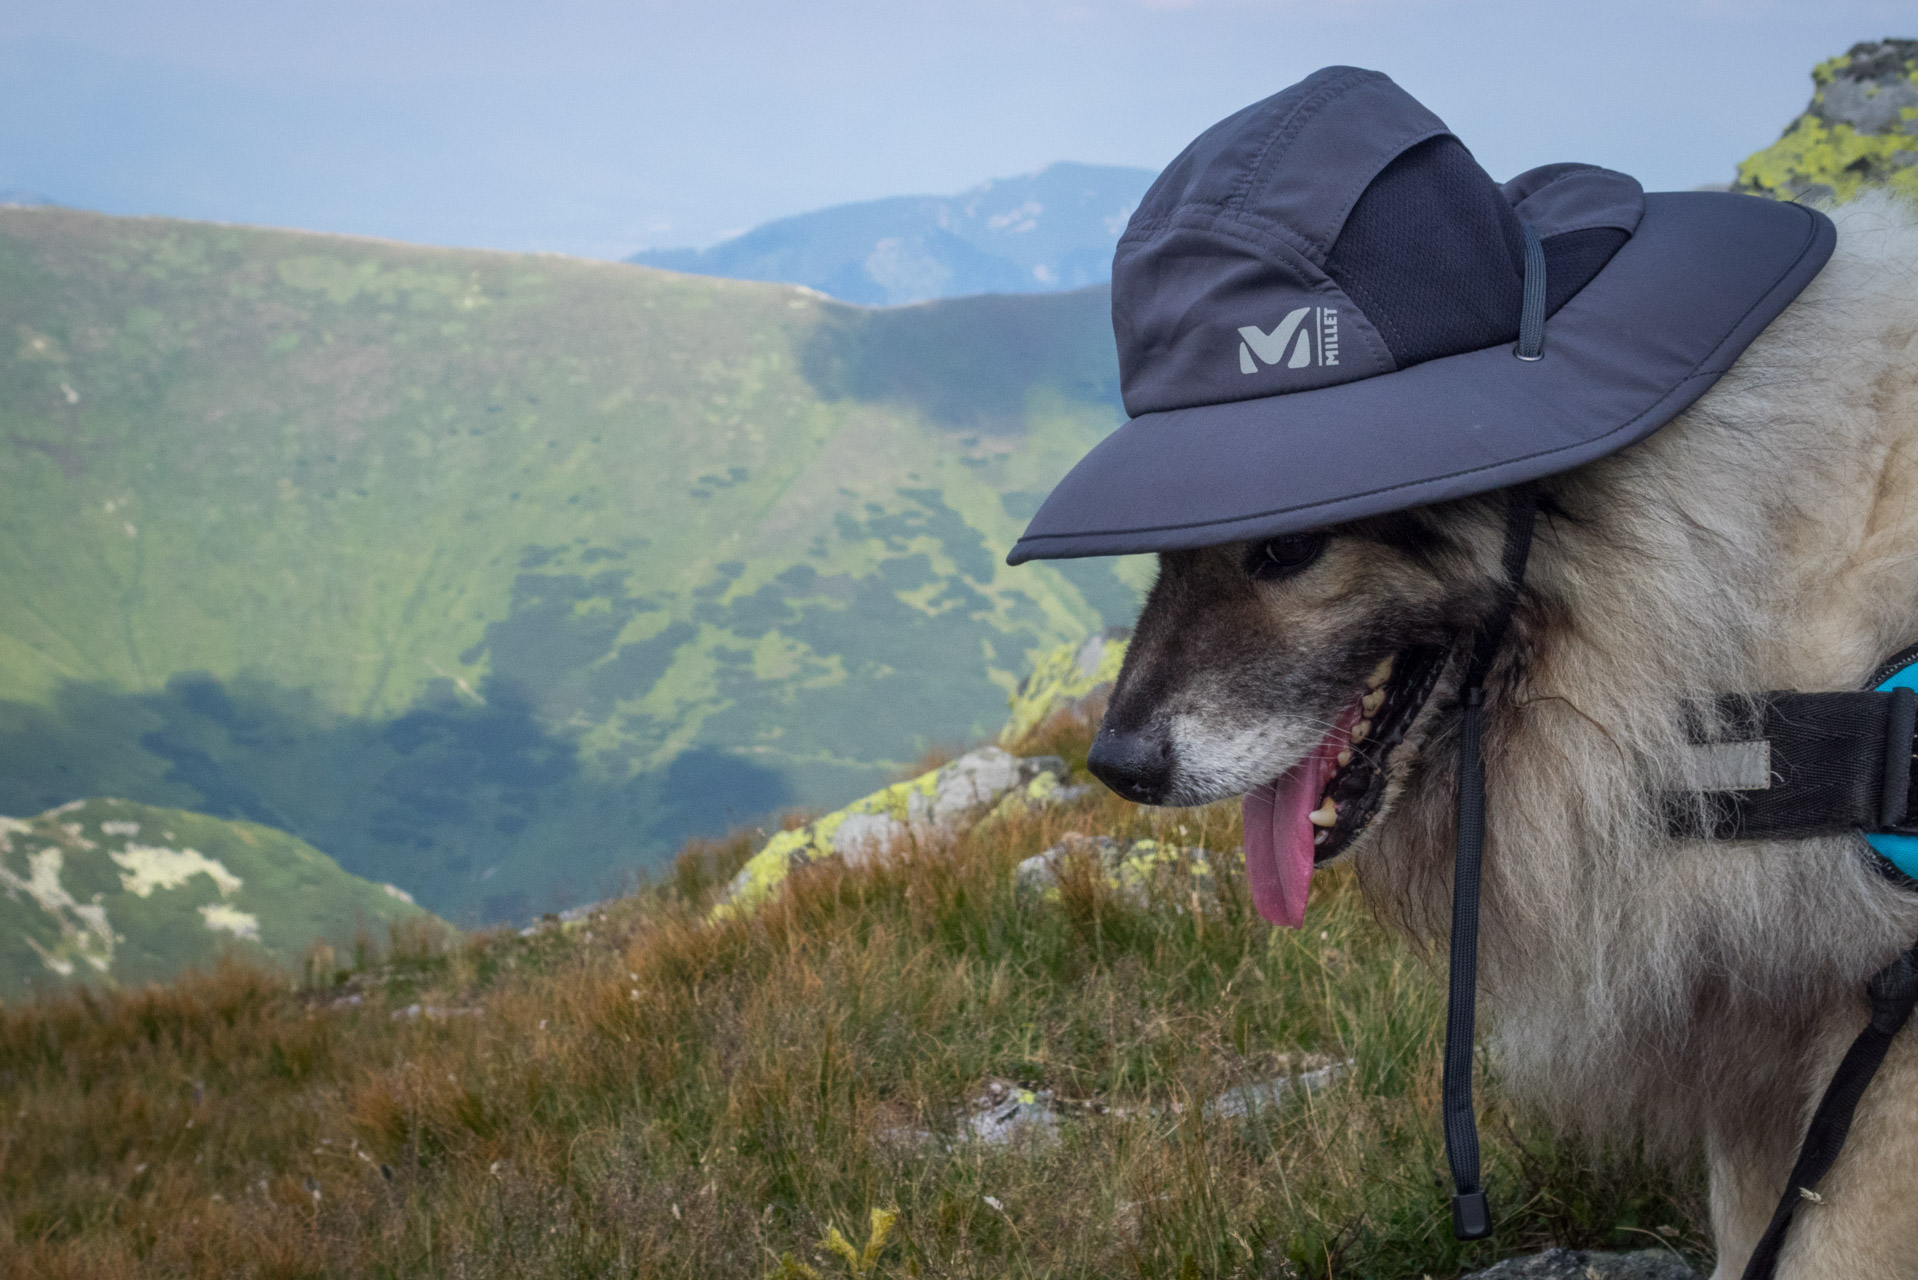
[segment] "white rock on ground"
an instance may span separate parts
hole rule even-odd
[[[1060,1141],[1062,1119],[1102,1115],[1122,1120],[1138,1115],[1179,1114],[1181,1106],[1134,1108],[1104,1105],[1095,1101],[1061,1105],[1050,1090],[1031,1090],[1005,1080],[990,1080],[956,1117],[957,1141],[999,1145],[1031,1144],[1045,1147]],[[1286,1072],[1225,1091],[1206,1102],[1203,1113],[1208,1119],[1255,1117],[1317,1091],[1349,1071],[1351,1061],[1333,1062],[1315,1059],[1321,1064],[1304,1070]],[[903,1147],[925,1146],[939,1141],[934,1134],[917,1126],[885,1130],[879,1136],[884,1142]]]
[[[750,914],[776,895],[793,868],[830,856],[840,856],[854,865],[896,853],[920,841],[946,837],[973,818],[1002,816],[1013,808],[1057,803],[1081,792],[1062,785],[1069,768],[1058,756],[1017,757],[994,745],[968,753],[919,777],[887,787],[799,828],[777,833],[751,858],[728,886],[714,910],[717,917]]]
[[[1088,836],[1075,833],[1066,835],[1060,843],[1019,863],[1016,873],[1019,891],[1052,900],[1059,895],[1059,880],[1072,859],[1085,858],[1107,885],[1138,907],[1148,906],[1156,892],[1177,909],[1185,910],[1195,892],[1203,905],[1216,901],[1212,855],[1202,848],[1177,846],[1149,839],[1124,842],[1108,836]]]
[[[1505,1260],[1489,1268],[1468,1275],[1462,1280],[1700,1280],[1697,1274],[1672,1251],[1646,1250],[1623,1253],[1586,1252],[1562,1248],[1554,1248],[1539,1254]]]

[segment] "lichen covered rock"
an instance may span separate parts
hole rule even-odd
[[[1055,713],[1086,704],[1090,699],[1104,695],[1115,681],[1125,654],[1129,632],[1122,628],[1113,628],[1074,644],[1063,645],[1042,655],[1011,697],[1008,721],[1000,736],[1001,743],[1012,745]]]
[[[739,871],[713,910],[716,917],[749,914],[774,896],[794,868],[835,854],[854,865],[885,856],[914,841],[949,834],[1014,792],[1024,804],[1043,803],[1060,792],[1069,768],[1062,759],[1050,756],[1020,758],[998,747],[986,747],[957,758],[940,768],[878,791],[801,827],[779,832]]]
[[[1869,187],[1885,187],[1918,199],[1918,40],[1887,40],[1855,45],[1849,52],[1813,68],[1814,94],[1810,104],[1773,145],[1748,157],[1739,167],[1737,189],[1778,198],[1850,200]]]
[[[1201,904],[1216,901],[1213,855],[1201,848],[1177,846],[1149,839],[1124,842],[1108,836],[1088,836],[1068,833],[1057,845],[1020,863],[1016,872],[1019,891],[1054,901],[1060,896],[1060,882],[1071,859],[1086,859],[1105,883],[1125,899],[1143,908],[1156,897],[1182,909],[1196,898]]]

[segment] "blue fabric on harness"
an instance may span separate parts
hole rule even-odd
[[[1876,853],[1914,883],[1918,883],[1918,834],[1907,834],[1894,831],[1867,831],[1864,838]],[[1888,692],[1897,689],[1911,690],[1918,695],[1918,648],[1913,648],[1888,663],[1889,675],[1881,668],[1875,690]],[[1907,791],[1907,807],[1910,797]]]

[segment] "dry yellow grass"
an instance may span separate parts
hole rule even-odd
[[[74,1277],[175,1276],[1441,1276],[1541,1242],[1702,1245],[1695,1182],[1575,1149],[1488,1099],[1485,1134],[1501,1225],[1494,1242],[1466,1249],[1452,1242],[1436,1124],[1439,993],[1433,974],[1371,921],[1343,875],[1322,875],[1304,930],[1278,933],[1256,917],[1233,875],[1209,905],[1174,887],[1139,905],[1076,873],[1051,904],[1017,894],[1012,868],[1068,831],[1153,836],[1218,851],[1237,847],[1237,810],[1143,812],[1099,792],[1072,806],[1031,815],[875,869],[815,866],[758,918],[707,925],[702,908],[752,848],[745,839],[691,846],[664,880],[572,929],[483,935],[446,947],[414,935],[386,964],[294,989],[285,977],[230,967],[146,991],[68,997],[0,1011],[0,1275]],[[1057,1141],[989,1145],[959,1136],[965,1103],[990,1079],[1050,1090],[1062,1101]],[[1353,1064],[1320,1092],[1243,1118],[1209,1113],[1205,1100],[1272,1075],[1301,1054]],[[1048,725],[1023,747],[1084,759],[1084,720]],[[898,1215],[873,1249],[874,1211]]]

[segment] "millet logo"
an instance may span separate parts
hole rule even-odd
[[[1338,310],[1330,307],[1301,307],[1289,312],[1269,334],[1254,326],[1240,326],[1239,364],[1242,374],[1257,373],[1260,365],[1277,366],[1283,358],[1286,368],[1297,369],[1312,365],[1333,366],[1338,365]]]

